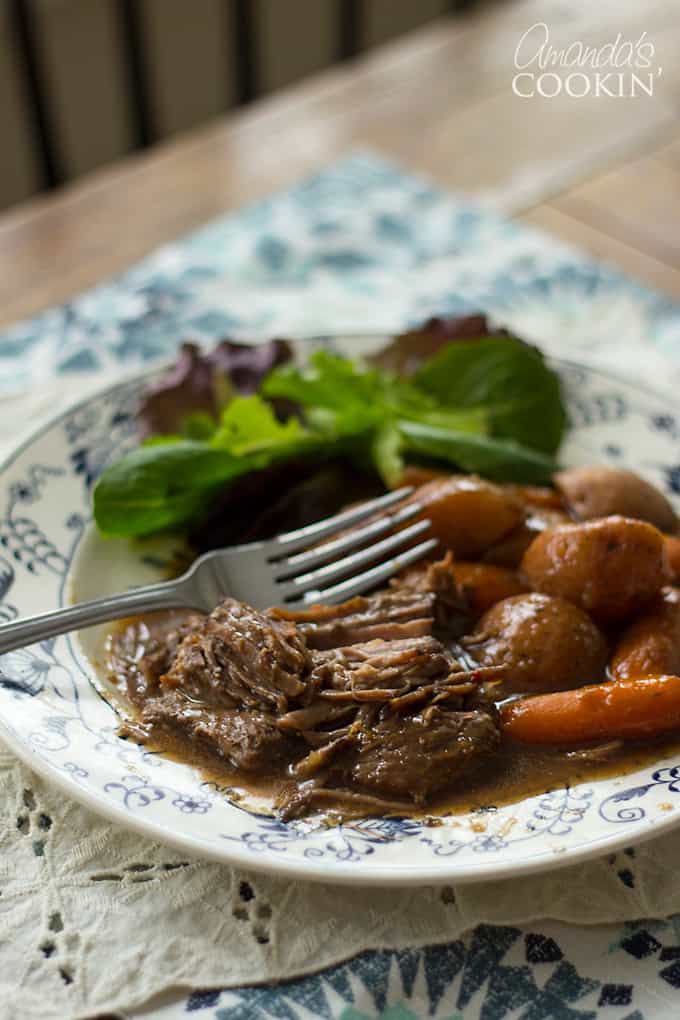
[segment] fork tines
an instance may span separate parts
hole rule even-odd
[[[430,529],[430,520],[420,519],[406,527],[407,522],[422,514],[423,506],[417,501],[398,506],[414,489],[407,487],[365,503],[325,520],[283,535],[269,544],[268,557],[274,568],[274,580],[280,583],[280,597],[286,603],[339,602],[372,589],[435,549],[438,542],[430,537],[412,546],[413,540],[424,536]],[[396,506],[396,510],[382,514],[361,527],[345,531],[380,512]],[[322,541],[343,531],[339,537],[327,542]]]

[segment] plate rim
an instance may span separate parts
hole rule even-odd
[[[46,782],[106,820],[144,837],[203,859],[253,872],[284,878],[336,885],[357,885],[377,887],[413,887],[429,885],[463,884],[520,877],[565,868],[659,836],[680,825],[680,811],[641,820],[631,826],[573,848],[548,848],[529,855],[526,859],[503,865],[497,858],[483,860],[478,864],[443,863],[441,867],[421,866],[415,868],[385,864],[373,873],[341,862],[315,864],[307,858],[299,860],[273,855],[249,855],[248,849],[226,842],[223,847],[166,827],[158,822],[131,814],[114,801],[109,801],[79,784],[74,777],[61,773],[17,735],[0,714],[0,736],[19,760]],[[73,401],[24,437],[0,462],[0,481],[18,458],[37,441],[75,412],[101,397],[110,395],[159,372],[174,359],[165,358],[142,370],[121,376],[116,382],[95,387],[90,393]],[[548,354],[548,360],[566,368],[583,370],[620,383],[665,403],[673,400],[669,393],[598,365]],[[334,334],[337,339],[371,339],[390,335],[380,333]],[[330,333],[314,336],[292,338],[294,344],[328,338]]]

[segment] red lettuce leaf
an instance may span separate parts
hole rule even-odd
[[[287,362],[292,357],[290,345],[285,340],[274,340],[262,345],[247,345],[224,340],[207,353],[194,343],[183,343],[176,361],[162,375],[147,386],[142,397],[138,414],[139,431],[143,438],[152,435],[168,435],[180,432],[184,420],[190,415],[201,412],[217,419],[221,408],[233,394],[248,395],[256,392],[263,378],[275,367]]]
[[[380,368],[402,376],[411,376],[417,371],[421,364],[447,344],[453,341],[469,341],[490,336],[505,336],[509,334],[504,329],[492,328],[484,314],[475,314],[467,316],[452,318],[430,318],[422,326],[395,336],[390,345],[370,358],[371,363]]]

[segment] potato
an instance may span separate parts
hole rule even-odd
[[[507,568],[517,568],[521,562],[523,555],[536,537],[549,527],[563,523],[569,523],[571,519],[564,511],[553,509],[547,509],[533,506],[526,508],[527,515],[525,520],[517,527],[491,546],[483,555],[484,562]]]
[[[529,511],[538,508],[546,510],[564,510],[562,495],[555,488],[539,486],[513,484],[509,483],[502,486],[504,490],[515,496],[524,503]]]
[[[453,476],[435,479],[419,487],[406,502],[416,500],[423,505],[423,515],[428,517],[432,524],[432,534],[459,558],[475,560],[491,545],[519,525],[524,520],[524,509],[520,501],[501,487],[474,476]]]
[[[664,495],[651,484],[632,472],[620,469],[605,467],[577,467],[564,470],[555,475],[555,484],[575,519],[588,520],[615,515],[646,521],[663,531],[671,533],[677,530],[678,521],[673,507]]]
[[[502,677],[501,695],[544,693],[568,689],[601,679],[607,659],[607,644],[597,627],[583,611],[564,599],[534,593],[510,597],[499,602],[481,618],[473,635],[461,642],[480,664],[506,666],[508,671]]]
[[[655,675],[680,674],[680,592],[669,587],[653,602],[645,613],[634,620],[621,636],[611,660],[609,670],[614,679],[630,679]]]
[[[670,579],[670,570],[662,533],[648,523],[619,516],[612,516],[588,522],[562,525],[546,530],[534,540],[524,555],[521,566],[523,575],[534,590],[567,599],[602,621],[623,620],[642,610]]]

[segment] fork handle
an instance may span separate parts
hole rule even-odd
[[[71,631],[153,610],[189,608],[185,586],[176,582],[164,582],[137,588],[121,594],[104,597],[67,608],[52,611],[0,625],[0,655],[8,652]]]

